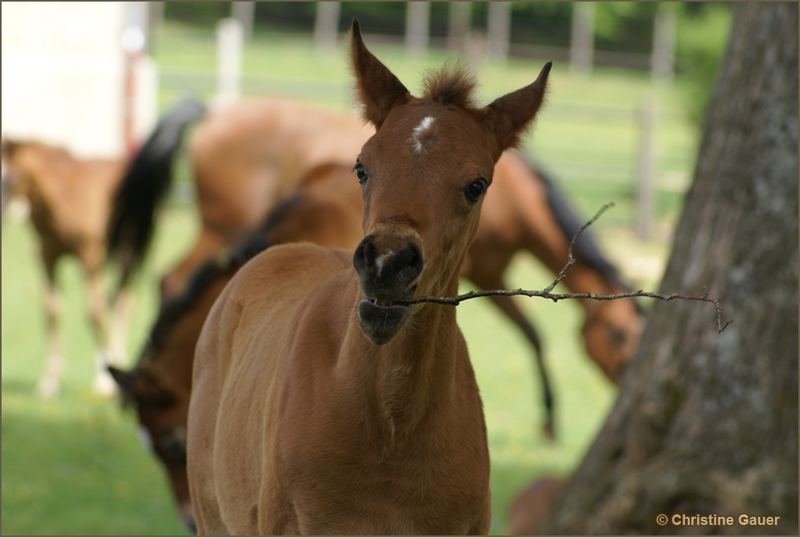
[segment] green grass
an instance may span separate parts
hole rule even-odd
[[[116,400],[101,400],[92,395],[93,353],[80,272],[73,261],[64,262],[59,277],[64,289],[63,345],[67,364],[62,395],[54,401],[39,401],[33,394],[45,351],[42,306],[42,279],[35,238],[29,224],[6,220],[2,230],[2,475],[2,533],[77,534],[104,533],[173,534],[182,532],[160,467],[138,441],[133,414],[121,411]],[[541,411],[539,386],[531,363],[531,351],[519,333],[484,300],[469,301],[459,308],[459,320],[469,345],[484,402],[492,456],[493,532],[503,532],[508,502],[530,480],[550,473],[565,474],[577,463],[601,424],[613,397],[613,391],[584,354],[579,336],[581,317],[577,304],[566,302],[554,304],[532,299],[521,302],[543,333],[557,397],[560,440],[552,445],[540,433]],[[696,135],[691,124],[682,117],[680,100],[671,88],[653,87],[645,76],[612,70],[598,70],[589,78],[576,76],[557,64],[553,73],[549,102],[535,130],[531,148],[563,178],[579,209],[588,214],[610,199],[621,205],[600,223],[600,236],[617,261],[631,263],[641,256],[656,268],[633,270],[636,284],[652,286],[658,277],[665,250],[663,243],[634,243],[627,232],[609,226],[609,222],[629,218],[632,200],[629,183],[604,169],[626,168],[637,137],[616,112],[608,121],[585,120],[579,107],[574,120],[567,117],[570,107],[587,104],[632,110],[646,95],[657,94],[666,117],[658,139],[663,168],[677,177],[675,184],[658,192],[657,212],[667,223],[674,219],[691,161]],[[260,33],[246,49],[244,59],[248,92],[285,91],[307,84],[314,100],[339,108],[349,107],[349,77],[342,50],[316,53],[307,38]],[[129,355],[135,356],[155,313],[157,277],[186,250],[196,229],[195,216],[189,207],[169,207],[159,228],[154,251],[136,285],[134,315],[130,326]],[[157,60],[166,73],[178,69],[201,76],[194,78],[166,76],[160,104],[169,104],[189,86],[208,97],[214,85],[204,82],[213,71],[214,49],[210,34],[170,24],[159,33]],[[531,82],[542,62],[511,61],[506,65],[483,64],[477,67],[483,86],[482,95],[494,96]],[[445,59],[439,52],[420,60],[408,59],[398,47],[373,47],[412,89],[418,89],[419,71]],[[509,285],[537,288],[549,282],[550,276],[531,257],[519,256],[513,265]]]

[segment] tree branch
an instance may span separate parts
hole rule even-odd
[[[722,322],[722,313],[723,309],[718,299],[709,298],[706,291],[702,296],[685,295],[678,293],[672,293],[667,295],[643,290],[609,294],[597,294],[590,292],[566,293],[553,292],[554,288],[563,281],[569,268],[576,262],[573,252],[574,246],[580,235],[602,215],[605,211],[614,206],[613,201],[602,206],[593,217],[578,229],[569,243],[567,261],[555,278],[547,287],[537,290],[518,289],[514,290],[494,290],[472,291],[451,297],[429,296],[422,296],[397,303],[407,305],[427,303],[456,306],[465,301],[476,298],[492,296],[522,296],[543,298],[556,302],[567,299],[587,299],[601,301],[605,301],[629,298],[649,298],[662,301],[680,300],[708,302],[714,305],[718,333],[722,333],[732,321]]]

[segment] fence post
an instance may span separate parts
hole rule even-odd
[[[464,52],[466,49],[466,43],[467,37],[470,31],[471,13],[471,2],[467,1],[451,1],[448,6],[448,48]]]
[[[245,40],[251,38],[253,30],[254,20],[255,2],[250,0],[246,1],[232,1],[231,16],[239,22],[244,33]]]
[[[236,19],[227,18],[220,20],[217,26],[217,70],[218,74],[217,89],[217,101],[224,102],[234,100],[239,97],[240,91],[241,56],[243,36],[241,25]]]
[[[651,55],[651,64],[652,78],[658,80],[671,81],[673,77],[674,63],[675,35],[676,18],[673,6],[660,4],[657,9],[654,24],[653,47]]]
[[[573,4],[573,11],[571,27],[570,62],[570,69],[576,72],[587,73],[591,71],[593,63],[593,32],[594,4],[586,2],[577,2]]]
[[[652,96],[644,101],[639,110],[639,146],[637,160],[637,174],[636,178],[637,186],[637,231],[639,238],[648,239],[652,236],[653,213],[654,207],[655,184],[657,173],[657,145],[656,134],[658,118],[658,101]]]
[[[488,52],[490,57],[495,60],[505,61],[508,57],[511,22],[511,10],[510,2],[506,1],[492,1],[488,3],[488,19],[487,23],[488,43]]]
[[[318,50],[332,50],[337,46],[338,26],[341,6],[339,1],[319,1],[317,4],[317,9],[314,32],[314,36],[315,44]]]
[[[413,55],[420,55],[425,52],[428,46],[429,36],[430,2],[426,1],[410,1],[406,3],[406,26],[405,43],[407,52]]]

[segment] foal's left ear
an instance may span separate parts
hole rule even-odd
[[[351,59],[357,82],[357,89],[360,100],[364,108],[364,117],[377,128],[382,124],[392,107],[406,103],[410,97],[409,91],[390,70],[367,49],[363,41],[358,22],[354,19],[352,24],[351,43]]]
[[[547,62],[536,79],[532,84],[510,93],[499,98],[484,108],[484,113],[487,121],[493,129],[500,153],[506,149],[517,144],[520,136],[536,115],[543,101],[548,77],[553,62]]]

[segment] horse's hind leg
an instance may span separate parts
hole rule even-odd
[[[60,298],[55,277],[55,258],[45,256],[46,289],[45,294],[45,311],[47,351],[44,368],[37,387],[37,393],[43,397],[53,397],[58,391],[63,368],[63,356],[61,352],[60,337]]]
[[[90,320],[98,348],[95,355],[95,362],[96,368],[94,386],[95,391],[104,395],[109,395],[115,392],[115,383],[106,369],[111,364],[121,365],[115,358],[114,353],[110,345],[107,324],[107,314],[104,295],[102,291],[99,270],[86,269],[86,283],[88,293]]]

